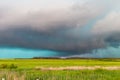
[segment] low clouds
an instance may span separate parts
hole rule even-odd
[[[34,49],[40,49],[57,51],[63,53],[58,53],[58,56],[64,56],[77,55],[87,53],[93,53],[95,50],[104,49],[108,47],[112,47],[117,48],[117,46],[119,47],[120,38],[119,34],[120,30],[119,29],[120,24],[119,23],[119,16],[120,18],[119,12],[117,12],[119,6],[114,4],[119,3],[119,1],[108,0],[106,1],[101,0],[95,1],[97,0],[87,0],[86,2],[79,4],[74,3],[73,5],[65,7],[65,8],[54,9],[46,10],[38,10],[36,11],[32,10],[22,11],[21,9],[19,10],[12,8],[7,9],[0,5],[0,45],[3,46],[20,47]],[[110,3],[115,2],[112,4]]]

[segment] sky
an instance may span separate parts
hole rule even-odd
[[[120,5],[120,1],[118,0],[0,0],[0,58],[22,58],[43,57],[82,57],[103,58],[120,58]]]

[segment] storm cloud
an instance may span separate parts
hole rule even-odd
[[[17,5],[12,4],[12,3],[2,2],[2,4],[0,7],[0,45],[1,47],[5,46],[14,47],[19,47],[28,49],[41,50],[47,50],[56,51],[59,53],[55,56],[67,56],[82,55],[82,57],[88,55],[95,55],[92,57],[98,57],[98,56],[94,54],[100,54],[101,50],[107,50],[107,48],[111,48],[119,49],[120,39],[120,25],[119,21],[120,17],[120,5],[119,7],[120,1],[118,0],[88,0],[74,1],[72,0],[67,2],[61,1],[61,7],[59,4],[59,6],[55,8],[55,6],[51,6],[52,4],[54,5],[54,3],[49,3],[46,7],[41,5],[35,7],[32,7],[32,5],[27,6],[27,5],[29,1],[25,0],[28,2],[21,2],[21,4]],[[18,2],[13,0],[13,3],[19,4],[18,3]],[[36,0],[35,4],[37,1],[38,3],[40,2]],[[104,57],[108,57],[110,56],[106,56]],[[54,2],[54,0],[51,1]],[[34,2],[33,5],[34,6]]]

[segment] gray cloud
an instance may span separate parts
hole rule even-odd
[[[75,4],[72,6],[67,8],[56,10],[45,11],[41,11],[31,12],[33,11],[26,12],[22,12],[12,9],[7,10],[3,9],[0,9],[0,45],[2,46],[6,46],[21,47],[35,49],[44,49],[58,51],[63,52],[63,54],[57,54],[59,55],[71,55],[87,53],[91,53],[94,51],[92,50],[102,49],[107,47],[110,46],[114,47],[119,46],[120,39],[119,38],[119,13],[114,12],[113,10],[117,8],[113,5],[118,2],[117,1],[112,4],[113,0],[109,0],[112,2],[102,1],[104,0],[99,0],[97,1],[94,0],[90,1],[86,1],[86,3],[82,4]],[[68,53],[64,54],[64,52]],[[116,21],[115,22],[115,23],[112,22]],[[117,29],[117,34],[116,32]]]
[[[104,19],[100,20],[94,25],[93,30],[92,29],[93,34],[98,34],[96,33],[102,34],[114,32],[119,32],[120,30],[120,22],[119,24],[120,16],[120,12],[114,11],[113,11],[107,15]]]

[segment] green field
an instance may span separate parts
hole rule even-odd
[[[47,67],[54,67],[69,66],[120,66],[120,59],[10,59],[6,60],[2,59],[1,61],[0,59],[0,64],[9,64],[7,65],[12,64],[14,64],[18,66],[18,68],[23,69],[31,69],[37,67],[38,66],[42,67],[40,66]]]
[[[113,66],[120,67],[120,59],[1,59],[0,62],[0,80],[3,78],[5,78],[5,80],[36,80],[38,77],[38,80],[120,80],[120,69],[114,70],[106,70],[99,68],[100,69],[90,70],[86,70],[88,69],[82,70],[66,70],[68,69],[62,70],[46,70],[36,69],[36,67],[43,67],[47,68],[52,67],[64,67],[77,66],[92,67],[97,66],[106,67]]]

